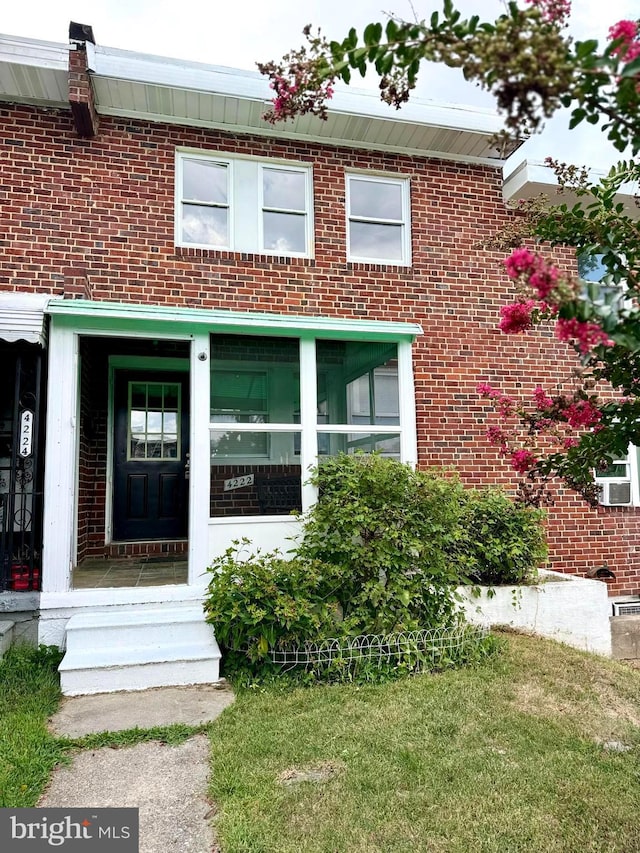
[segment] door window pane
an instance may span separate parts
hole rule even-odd
[[[151,382],[147,383],[131,383],[129,385],[129,434],[128,451],[130,459],[141,459],[158,460],[179,458],[180,385],[176,383]]]

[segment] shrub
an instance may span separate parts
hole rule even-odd
[[[452,554],[458,561],[461,571],[471,582],[486,585],[520,584],[535,581],[538,567],[546,560],[547,550],[543,526],[544,512],[515,503],[503,492],[497,489],[470,489],[464,491],[464,506],[462,516],[463,534]]]
[[[232,669],[250,662],[257,665],[255,669],[268,668],[268,653],[270,649],[303,642],[335,631],[337,615],[336,602],[332,595],[336,583],[331,566],[295,558],[288,561],[279,551],[264,553],[247,551],[250,541],[242,540],[213,561],[209,571],[213,573],[204,605],[208,621],[215,625],[216,637],[226,652],[225,669]]]
[[[280,552],[248,553],[246,539],[214,561],[204,608],[223,649],[225,673],[263,675],[278,668],[271,663],[270,652],[332,637],[338,640],[367,634],[384,635],[408,631],[453,628],[462,621],[456,607],[455,589],[461,581],[494,584],[526,580],[545,554],[540,512],[516,506],[498,490],[465,490],[457,478],[415,471],[400,462],[377,455],[343,455],[323,460],[311,478],[319,489],[319,499],[305,517],[301,536],[287,560]],[[324,679],[371,678],[376,666],[334,663],[321,673]],[[389,664],[388,671],[407,671],[407,660],[400,666]],[[468,657],[464,648],[459,659]]]
[[[448,557],[460,535],[460,519],[463,489],[457,480],[414,471],[408,465],[377,455],[338,455],[321,462],[311,479],[319,488],[319,500],[308,513],[296,555],[304,561],[317,561],[334,566],[340,574],[341,582],[336,594],[344,616],[344,631],[349,634],[376,633],[439,627],[451,621],[455,609],[451,587],[459,581],[456,568]]]

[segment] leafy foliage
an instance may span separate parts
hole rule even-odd
[[[502,491],[496,489],[466,490],[462,521],[465,533],[459,544],[456,555],[469,579],[481,585],[500,585],[528,583],[536,579],[538,566],[545,561],[547,554],[543,525],[544,512],[512,502]]]
[[[640,20],[613,21],[603,46],[595,38],[576,42],[565,32],[570,12],[569,0],[528,0],[524,3],[508,2],[496,20],[465,19],[451,0],[444,0],[443,9],[424,20],[404,21],[391,15],[386,24],[370,22],[360,36],[352,27],[345,38],[330,40],[306,27],[307,45],[278,61],[258,65],[277,95],[269,119],[275,122],[309,112],[325,118],[336,80],[349,84],[354,70],[363,75],[372,71],[378,76],[382,100],[399,109],[409,98],[419,74],[428,62],[459,69],[463,76],[491,93],[504,120],[505,131],[494,142],[505,157],[519,140],[542,129],[545,121],[563,107],[570,110],[570,129],[584,123],[598,125],[617,151],[628,154],[600,180],[591,179],[585,169],[550,161],[561,189],[568,189],[578,196],[578,203],[553,205],[539,199],[518,203],[518,213],[500,235],[484,242],[485,248],[521,247],[524,241],[574,247],[579,255],[599,257],[606,272],[602,284],[585,286],[576,276],[554,268],[536,252],[533,263],[516,277],[516,303],[502,307],[500,327],[506,334],[526,333],[540,322],[554,321],[556,336],[574,349],[583,364],[567,379],[568,392],[555,395],[555,410],[532,416],[525,406],[512,409],[519,418],[517,427],[507,433],[503,422],[498,431],[509,440],[492,441],[522,476],[520,496],[525,503],[539,505],[551,499],[547,483],[556,476],[594,506],[599,500],[592,473],[626,452],[629,441],[640,445],[640,235],[636,211],[625,208],[619,197],[627,185],[637,186],[640,175]],[[576,434],[569,436],[553,417],[588,398],[601,412],[600,424],[582,424]],[[596,385],[607,398],[602,403],[589,393]],[[577,377],[582,386],[575,392]]]
[[[227,674],[265,677],[279,670],[270,660],[270,651],[324,639],[452,627],[460,624],[454,590],[461,581],[516,582],[527,578],[545,554],[540,513],[513,505],[502,493],[465,490],[457,478],[412,470],[408,465],[377,455],[343,455],[324,460],[311,477],[319,489],[319,499],[305,518],[301,536],[288,561],[280,552],[250,553],[246,539],[213,561],[205,608],[208,621],[213,623],[224,653],[223,660]],[[375,680],[411,670],[406,660],[382,670],[377,666],[344,664],[337,662],[321,673],[323,680]],[[464,651],[455,662],[469,656]]]

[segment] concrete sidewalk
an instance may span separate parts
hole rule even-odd
[[[140,815],[140,853],[210,853],[217,850],[211,822],[213,808],[207,797],[209,743],[206,735],[196,735],[177,747],[157,742],[142,743],[131,747],[86,750],[77,754],[70,764],[56,769],[45,792],[38,805],[42,807],[138,807]],[[210,685],[156,688],[145,691],[73,697],[66,698],[50,722],[51,729],[58,735],[76,737],[92,733],[154,727],[174,724],[199,725],[214,720],[234,699],[229,688]]]

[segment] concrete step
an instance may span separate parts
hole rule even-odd
[[[59,668],[63,695],[79,695],[126,690],[140,690],[152,687],[218,683],[220,653],[212,627],[205,622],[201,605],[171,604],[150,609],[116,608],[98,612],[74,614],[66,625],[66,652]]]
[[[8,649],[9,649],[13,642],[14,636],[14,622],[10,620],[0,620],[0,659]]]

